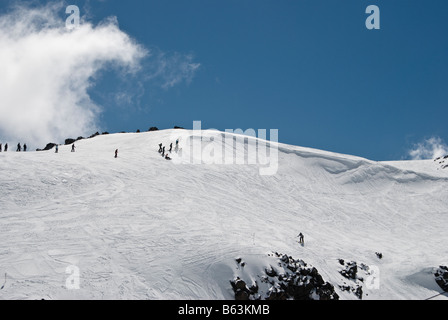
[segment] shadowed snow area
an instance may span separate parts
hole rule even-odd
[[[214,131],[195,132],[187,130],[164,130],[155,132],[102,135],[76,142],[76,153],[70,152],[72,146],[59,146],[59,153],[51,151],[19,153],[9,151],[0,153],[0,283],[0,299],[235,299],[230,282],[237,276],[251,278],[234,261],[240,256],[246,263],[245,270],[263,270],[273,264],[269,253],[278,251],[302,260],[318,269],[324,280],[332,283],[341,299],[358,299],[352,293],[340,290],[344,280],[339,272],[339,259],[351,260],[378,267],[380,287],[369,290],[364,288],[364,299],[425,299],[440,293],[425,270],[447,264],[448,250],[448,169],[443,170],[431,160],[417,161],[376,162],[357,157],[276,143]],[[79,289],[69,290],[66,283],[73,275],[66,272],[69,266],[79,267]],[[173,144],[172,161],[167,161],[157,152],[159,143]],[[271,175],[261,175],[259,169],[277,161],[278,169]],[[202,155],[187,153],[192,145],[200,146]],[[305,236],[305,246],[299,246],[297,236],[301,231]],[[279,149],[264,153],[266,144]],[[242,151],[245,156],[241,164],[236,164]],[[180,140],[178,153],[174,152],[176,139]],[[381,252],[384,258],[378,259],[374,252]],[[118,148],[118,159],[113,157]]]

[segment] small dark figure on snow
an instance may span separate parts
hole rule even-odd
[[[171,160],[171,159],[168,154],[168,152],[165,157],[166,160]]]
[[[16,152],[17,150],[17,152],[21,152],[21,148],[22,150],[21,145],[22,144],[18,143],[17,148]]]
[[[6,143],[4,148],[4,152],[7,152],[8,148],[8,144]]]
[[[169,153],[170,152],[171,153],[172,152],[173,144],[172,142],[170,145]]]
[[[28,145],[24,144],[23,151],[26,152],[27,150],[27,146]]]
[[[55,148],[55,153],[58,153],[58,145],[56,145]]]
[[[115,152],[115,158],[119,157],[118,156],[118,149],[116,149]]]
[[[2,144],[0,142],[0,152],[2,152]]]
[[[301,232],[298,236],[299,238],[299,243],[303,245],[304,243],[304,236]]]
[[[165,145],[162,150],[162,157],[166,156],[165,155]]]
[[[76,149],[75,144],[73,144],[71,150],[71,152],[75,152],[75,147]]]
[[[162,143],[160,143],[159,146],[159,151],[157,152],[162,153]]]

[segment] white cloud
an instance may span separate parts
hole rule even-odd
[[[155,80],[158,85],[164,89],[169,89],[180,83],[185,81],[188,85],[191,82],[196,72],[202,64],[193,62],[193,55],[189,54],[181,54],[176,52],[168,54],[156,48],[151,49],[152,60],[151,71],[148,75],[148,80]]]
[[[433,159],[447,155],[448,155],[448,145],[439,137],[432,137],[419,143],[415,144],[413,148],[410,150],[408,152],[409,157],[413,160]]]
[[[99,70],[113,65],[122,72],[134,72],[138,70],[140,61],[147,53],[145,49],[120,30],[115,19],[109,19],[96,26],[83,21],[76,30],[65,29],[65,21],[59,17],[65,10],[61,3],[52,3],[42,7],[15,6],[11,11],[0,17],[0,141],[15,143],[19,141],[38,147],[43,146],[48,142],[59,142],[68,137],[73,137],[94,132],[96,125],[96,117],[102,109],[89,98],[88,90],[94,83],[94,77]]]

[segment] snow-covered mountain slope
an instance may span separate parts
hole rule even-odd
[[[263,270],[274,263],[272,252],[279,252],[302,260],[318,269],[324,280],[332,283],[341,299],[358,299],[352,292],[341,290],[342,286],[355,282],[341,276],[341,259],[376,268],[376,287],[369,289],[365,280],[363,286],[363,299],[425,299],[440,293],[431,270],[448,264],[448,196],[448,169],[443,170],[433,161],[376,162],[357,157],[275,143],[278,148],[278,168],[273,175],[260,175],[261,164],[236,164],[233,153],[243,142],[231,133],[222,145],[223,132],[203,131],[203,137],[190,130],[166,130],[154,132],[104,135],[76,142],[76,153],[70,152],[70,146],[60,146],[58,155],[54,151],[19,153],[14,152],[0,153],[0,286],[0,299],[234,299],[231,282],[237,276],[248,282],[257,280]],[[172,155],[173,161],[165,161],[157,151],[159,142],[167,145],[179,138],[181,151]],[[194,143],[201,145],[203,164],[190,164],[198,158],[186,159],[187,148]],[[227,164],[211,164],[208,151],[222,146]],[[305,234],[305,246],[298,245],[298,232]],[[69,290],[77,285],[75,272],[79,270],[79,289]],[[237,257],[245,262],[244,267],[236,262]],[[119,149],[118,158],[114,158],[114,149]],[[445,294],[436,299],[448,299]]]

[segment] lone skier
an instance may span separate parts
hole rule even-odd
[[[75,152],[75,144],[73,144],[72,147],[71,152]]]
[[[299,243],[303,245],[304,245],[304,236],[301,232],[298,236],[299,238]]]
[[[115,152],[115,158],[119,157],[118,156],[118,149],[116,149]]]
[[[55,153],[58,153],[58,145],[56,145],[55,148]]]

